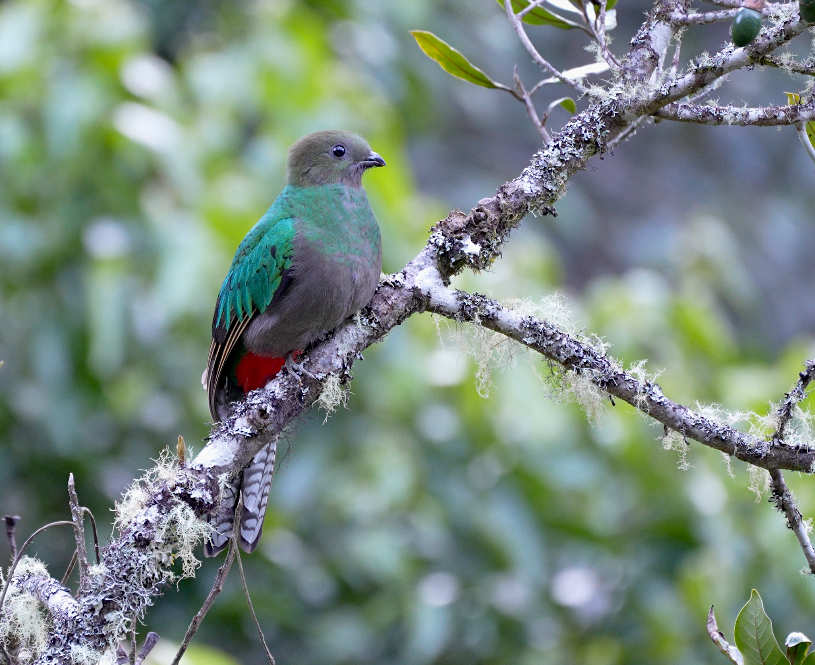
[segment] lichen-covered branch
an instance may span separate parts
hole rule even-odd
[[[798,74],[808,76],[815,76],[815,63],[811,57],[803,61],[797,61],[788,54],[782,56],[767,55],[757,60],[757,64],[765,66],[783,69],[792,74]]]
[[[603,391],[628,403],[681,435],[756,466],[771,470],[781,468],[811,473],[815,459],[815,450],[789,445],[782,440],[765,441],[738,431],[728,426],[705,417],[665,396],[657,384],[647,380],[643,381],[626,371],[603,351],[564,332],[549,322],[520,314],[489,298],[447,288],[434,268],[429,267],[418,278],[419,285],[428,300],[427,310],[455,320],[475,323],[505,335],[539,353],[552,362],[587,379]]]
[[[654,115],[658,118],[709,125],[769,126],[792,125],[812,121],[815,117],[815,107],[812,103],[803,105],[756,107],[742,107],[686,104],[674,103],[661,108]]]
[[[670,19],[673,24],[678,26],[701,25],[705,25],[725,21],[732,20],[738,9],[726,9],[721,11],[698,13],[691,13],[687,14],[676,12],[671,15]]]
[[[782,472],[778,469],[772,469],[770,473],[771,481],[771,499],[775,504],[777,509],[783,512],[787,519],[787,525],[794,533],[805,556],[811,574],[815,574],[815,551],[810,540],[808,532],[810,527],[805,523],[792,495],[785,482]]]

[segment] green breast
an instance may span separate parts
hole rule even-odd
[[[341,265],[357,265],[362,260],[379,256],[381,242],[379,228],[364,189],[359,189],[338,185],[321,185],[312,187],[287,187],[281,196],[285,195],[291,216],[295,221],[295,228],[305,242]]]

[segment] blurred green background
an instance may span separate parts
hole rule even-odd
[[[460,49],[494,78],[509,83],[514,62],[529,85],[538,77],[494,0],[383,2],[368,0],[3,0],[0,4],[0,361],[0,511],[20,515],[19,541],[45,521],[67,518],[66,477],[73,471],[81,500],[95,511],[104,539],[110,534],[110,508],[128,483],[181,434],[199,451],[210,420],[201,381],[215,296],[236,245],[281,189],[286,148],[306,132],[337,126],[361,132],[389,164],[365,180],[383,232],[385,271],[396,271],[422,248],[429,227],[452,207],[467,209],[521,171],[540,143],[520,104],[507,96],[450,78],[420,52],[407,31],[429,29]],[[413,317],[355,365],[348,407],[329,418],[316,411],[282,444],[290,447],[273,485],[263,543],[245,562],[261,624],[280,665],[362,663],[678,664],[725,662],[704,633],[705,614],[712,603],[727,635],[752,586],[760,591],[781,638],[793,629],[815,634],[815,584],[798,573],[805,561],[783,519],[750,492],[745,466],[734,462],[732,480],[720,455],[692,444],[684,459],[660,446],[661,430],[619,403],[591,425],[577,406],[549,400],[538,377],[547,367],[535,357],[495,371],[489,400],[477,396],[472,360],[430,316]],[[645,357],[669,397],[763,412],[790,387],[815,347],[813,169],[792,131],[699,127],[662,123],[645,129],[574,179],[556,218],[529,217],[514,235],[492,273],[458,278],[455,284],[501,298],[566,294],[576,326],[603,335],[626,364]],[[189,664],[263,663],[264,659],[234,571],[190,650]],[[219,562],[207,560],[197,575],[159,599],[146,622],[163,637],[155,656],[164,663],[208,591]],[[803,83],[774,72],[737,72],[720,95],[721,101],[779,104]],[[532,37],[558,68],[591,63],[583,34],[530,27]],[[59,578],[71,554],[71,538],[54,531],[38,539],[35,550]],[[648,6],[644,0],[620,0],[616,50],[620,54]],[[683,58],[727,40],[725,24],[687,31]],[[805,515],[815,512],[812,483],[789,474]],[[569,117],[558,107],[549,126],[555,129]],[[565,92],[548,88],[541,105]]]

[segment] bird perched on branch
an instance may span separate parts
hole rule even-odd
[[[230,403],[243,398],[249,391],[263,387],[284,367],[291,372],[303,372],[296,360],[303,349],[362,308],[373,296],[381,271],[381,234],[360,179],[369,168],[385,166],[385,162],[360,135],[332,129],[307,135],[290,148],[286,169],[287,186],[239,245],[216,301],[208,363],[202,381],[208,393],[210,411],[215,421],[227,418]],[[239,542],[244,551],[253,552],[259,540],[274,467],[276,441],[262,449],[238,478],[228,487],[215,520],[215,533],[205,547],[205,554],[212,557],[225,547],[232,533],[239,491],[243,498]]]

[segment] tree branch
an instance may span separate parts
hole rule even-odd
[[[474,322],[511,338],[561,366],[586,378],[603,391],[628,403],[681,435],[749,463],[769,470],[787,469],[811,473],[815,460],[815,450],[798,448],[781,441],[764,441],[707,418],[667,398],[656,383],[640,380],[623,370],[616,361],[588,343],[581,342],[547,322],[515,312],[484,296],[448,289],[432,266],[428,267],[417,279],[417,284],[428,299],[427,310],[460,321]]]
[[[657,111],[653,115],[659,118],[677,121],[709,125],[770,126],[794,125],[811,121],[815,118],[815,108],[811,104],[803,105],[797,105],[741,108],[730,106],[700,105],[681,103],[674,103],[663,107]]]
[[[734,8],[714,12],[696,13],[687,14],[679,12],[675,12],[671,15],[670,19],[673,24],[677,26],[704,25],[730,20],[732,20],[738,10]]]
[[[770,473],[772,490],[771,499],[775,504],[777,509],[783,512],[787,519],[787,525],[794,533],[805,556],[811,574],[815,574],[815,552],[808,536],[808,529],[791,493],[786,484],[780,469],[771,469]]]
[[[811,57],[802,62],[798,62],[788,57],[775,57],[771,55],[761,57],[757,60],[757,64],[782,69],[791,73],[809,76],[815,76],[815,64]]]

